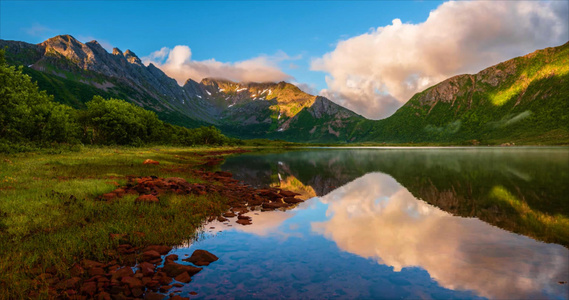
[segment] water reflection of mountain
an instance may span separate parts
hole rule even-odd
[[[422,149],[383,150],[367,149],[298,151],[270,154],[248,154],[229,158],[222,168],[234,173],[235,178],[256,186],[276,185],[289,176],[294,176],[302,184],[313,189],[317,196],[322,196],[370,172],[382,172],[392,176],[416,197],[455,215],[477,218],[510,231],[527,235],[544,241],[559,243],[569,247],[569,189],[566,184],[569,180],[569,150],[565,149],[472,149]]]
[[[392,267],[396,273],[407,267],[419,267],[426,270],[433,279],[442,286],[454,290],[470,290],[481,296],[493,299],[563,299],[569,296],[568,288],[557,283],[569,278],[569,250],[559,245],[542,243],[489,225],[475,218],[459,218],[417,199],[390,176],[380,173],[369,173],[321,197],[320,201],[328,205],[326,213],[329,219],[312,223],[312,230],[333,241],[341,249]]]

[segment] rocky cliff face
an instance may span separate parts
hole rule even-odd
[[[287,82],[271,83],[238,83],[222,79],[205,78],[199,83],[189,79],[184,86],[185,90],[201,100],[208,102],[211,114],[217,119],[224,130],[240,137],[244,134],[248,137],[269,137],[289,139],[299,129],[295,125],[304,114],[308,112],[310,121],[325,130],[308,132],[306,139],[317,140],[325,136],[329,138],[339,138],[340,132],[352,130],[344,124],[347,118],[362,119],[364,118],[338,105],[323,97],[315,96],[305,93],[295,86]]]
[[[169,115],[181,118],[180,122],[196,120],[211,123],[216,123],[214,119],[198,104],[171,78],[153,65],[144,66],[140,59],[134,52],[127,50],[123,53],[120,49],[116,48],[110,54],[96,41],[82,43],[69,35],[61,35],[49,39],[42,43],[36,45],[20,42],[0,40],[0,47],[8,46],[7,56],[8,60],[15,64],[21,63],[52,78],[54,76],[87,85],[102,90],[103,94],[121,98],[158,112],[167,119]],[[69,87],[64,84],[57,89],[65,89]],[[91,99],[80,99],[82,103]],[[51,79],[49,81],[59,81]]]
[[[298,87],[286,82],[272,83],[238,83],[220,79],[205,78],[199,83],[189,78],[181,88],[175,81],[152,64],[145,66],[137,55],[131,50],[122,51],[116,47],[110,54],[96,41],[82,43],[69,35],[59,35],[37,45],[14,41],[0,40],[0,47],[7,47],[7,59],[13,64],[21,64],[31,69],[25,69],[39,82],[40,87],[56,94],[56,100],[76,106],[88,101],[96,94],[124,99],[157,112],[162,119],[179,125],[192,126],[214,124],[233,136],[262,138],[269,137],[278,137],[297,140],[293,132],[286,132],[293,129],[300,112],[307,111],[315,124],[320,123],[331,118],[335,120],[334,124],[326,124],[326,130],[312,132],[308,138],[316,140],[323,136],[338,137],[343,125],[342,121],[348,117],[363,118],[334,104],[327,99],[303,93]],[[74,97],[73,101],[62,101],[66,97]]]

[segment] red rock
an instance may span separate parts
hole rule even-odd
[[[240,220],[251,220],[251,217],[244,215],[239,215],[238,218]]]
[[[194,291],[192,291],[188,294],[193,295],[197,295],[198,293]]]
[[[171,262],[167,264],[161,269],[170,277],[175,277],[183,273],[184,272],[188,272],[189,275],[192,276],[202,270],[202,268],[197,268],[192,266],[184,265],[179,264],[174,262]]]
[[[126,276],[122,278],[121,283],[126,284],[128,285],[130,289],[137,288],[141,288],[145,285],[142,284],[142,281],[134,277]]]
[[[121,293],[123,293],[125,291],[125,287],[117,285],[114,286],[113,285],[109,291],[109,293],[115,295]]]
[[[239,219],[235,222],[242,225],[250,225],[252,224],[251,221],[252,220],[246,219]]]
[[[81,264],[85,269],[89,269],[93,267],[102,267],[103,265],[102,263],[91,260],[85,259],[84,258],[81,262]]]
[[[148,164],[159,165],[159,163],[160,162],[156,161],[150,159],[146,159],[143,163],[144,164]]]
[[[128,245],[128,247],[120,247],[120,245],[118,249],[117,249],[119,253],[124,255],[128,254],[132,254],[135,253],[135,249],[134,249]]]
[[[156,196],[152,195],[141,195],[143,196],[139,196],[136,200],[135,198],[135,202],[140,203],[158,203],[159,201],[159,200]]]
[[[161,257],[160,253],[154,250],[150,250],[143,252],[142,256],[142,260],[144,261],[148,261],[156,259]]]
[[[176,287],[183,287],[184,285],[179,283],[175,283],[171,286]]]
[[[158,258],[153,260],[147,261],[150,263],[156,265],[158,265],[162,263],[162,259],[160,258]]]
[[[167,296],[158,293],[152,292],[148,293],[147,292],[144,298],[146,300],[161,300],[165,298]]]
[[[172,285],[168,285],[160,287],[160,292],[165,293],[172,288]]]
[[[126,191],[124,189],[120,188],[116,189],[111,193],[114,193],[117,197],[121,197],[125,195],[126,193]]]
[[[111,297],[109,293],[105,292],[100,292],[96,297],[96,299],[101,300],[111,300]]]
[[[143,249],[143,252],[151,250],[153,250],[161,254],[161,255],[165,255],[166,254],[172,250],[172,247],[167,246],[163,245],[151,245]]]
[[[89,269],[88,273],[90,276],[103,275],[105,274],[105,272],[103,268],[98,267],[94,267],[90,269]]]
[[[175,296],[172,296],[168,299],[173,300],[187,300],[190,299],[186,297],[182,297],[178,295],[173,295]]]
[[[84,270],[79,264],[74,264],[72,268],[70,270],[70,274],[75,277],[79,277],[84,274],[85,271]]]
[[[227,212],[223,214],[223,216],[228,218],[233,217],[237,216],[236,215],[235,213],[231,212]]]
[[[185,283],[189,283],[191,280],[191,276],[186,272],[184,272],[174,278],[176,281]]]
[[[164,277],[159,277],[158,280],[159,284],[162,285],[167,285],[172,282],[172,278],[168,276],[162,276]]]
[[[289,191],[282,190],[281,192],[280,190],[280,194],[284,197],[295,197],[296,195],[300,195],[300,194]]]
[[[303,202],[303,200],[292,197],[286,197],[288,198],[284,198],[283,200],[285,203],[294,204],[298,203]]]
[[[191,262],[192,263],[199,266],[206,266],[213,262],[217,261],[219,258],[213,254],[205,250],[197,249],[199,250],[195,250],[189,258],[183,259],[183,261]]]
[[[217,221],[222,222],[228,221],[228,219],[221,216],[218,216],[217,219]]]
[[[286,203],[273,202],[271,203],[263,203],[262,207],[265,208],[272,209],[284,207],[288,207],[290,205]]]
[[[114,279],[120,279],[124,277],[127,277],[135,275],[130,267],[123,267],[115,272],[112,276],[111,278]]]
[[[131,289],[131,291],[132,295],[136,298],[140,298],[144,293],[144,290],[141,288],[135,288]]]
[[[154,272],[155,266],[152,264],[147,262],[143,262],[138,265],[139,269],[145,277],[146,276],[150,276],[154,274]]]
[[[160,286],[160,282],[157,280],[153,280],[149,281],[146,285],[145,283],[145,286],[152,289],[158,288]]]
[[[117,264],[113,265],[112,265],[108,267],[109,272],[113,272],[119,269],[121,266]]]
[[[85,283],[82,285],[80,290],[82,294],[86,294],[90,296],[93,296],[97,291],[97,284],[94,282],[87,282],[89,283]]]
[[[173,261],[178,260],[178,255],[174,254],[172,254],[165,257],[166,262],[167,261]]]
[[[184,178],[176,177],[170,177],[163,180],[165,181],[165,182],[174,184],[179,185],[184,185],[189,184]]]
[[[232,173],[228,172],[221,171],[217,171],[214,173],[216,176],[223,177],[231,177],[233,176]]]
[[[57,288],[60,289],[74,289],[78,287],[81,280],[79,277],[72,277],[72,278],[62,281],[57,284]]]

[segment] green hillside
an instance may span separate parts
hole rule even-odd
[[[392,116],[383,120],[361,123],[367,132],[362,140],[366,141],[396,143],[423,142],[473,144],[513,143],[518,144],[569,144],[569,42],[562,46],[540,50],[522,57],[518,57],[486,69],[475,75],[459,75],[442,82],[414,96]]]

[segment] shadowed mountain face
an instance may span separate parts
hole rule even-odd
[[[569,189],[565,184],[569,179],[569,154],[566,149],[498,149],[485,148],[473,150],[459,149],[395,150],[355,149],[296,151],[268,154],[245,154],[228,159],[221,168],[234,173],[235,178],[256,186],[275,186],[289,181],[289,176],[295,180],[295,184],[305,190],[311,190],[318,196],[324,196],[368,173],[381,172],[389,175],[402,185],[415,197],[454,215],[465,217],[475,217],[496,226],[541,240],[569,246],[569,204],[568,199]]]

